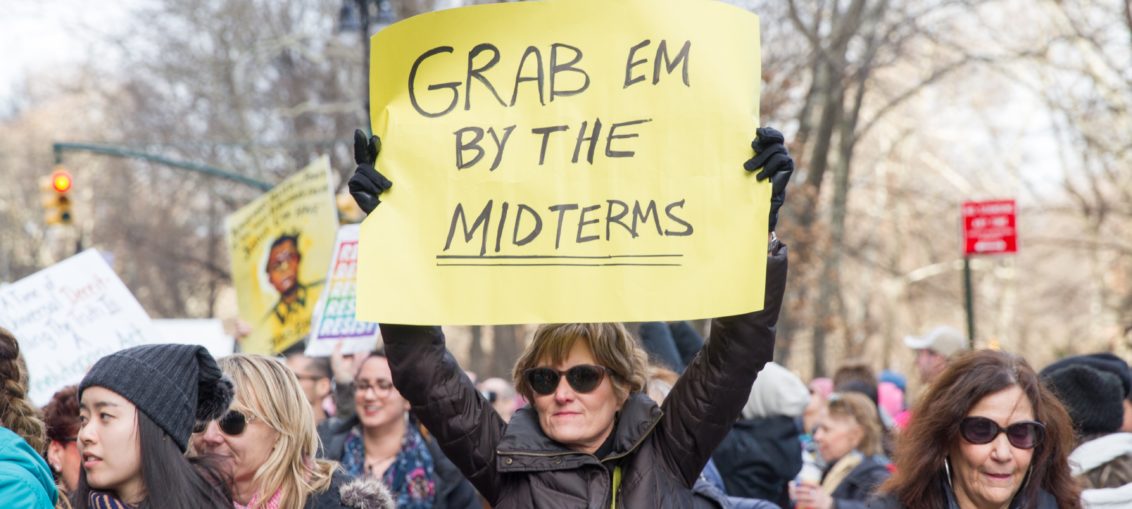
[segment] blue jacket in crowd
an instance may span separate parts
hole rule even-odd
[[[45,461],[23,438],[6,428],[0,427],[0,498],[6,509],[53,509],[58,495],[51,471]]]

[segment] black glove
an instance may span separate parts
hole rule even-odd
[[[778,218],[778,211],[784,202],[786,194],[785,189],[794,169],[794,163],[784,145],[784,135],[774,128],[766,127],[756,129],[756,138],[752,141],[751,146],[756,153],[754,157],[744,163],[744,168],[748,171],[752,172],[762,169],[755,177],[760,181],[770,179],[772,186],[772,190],[769,221],[769,231],[775,231]]]
[[[367,140],[365,133],[359,129],[354,132],[354,145],[355,159],[357,166],[354,174],[347,183],[350,193],[363,211],[368,215],[380,203],[379,195],[392,186],[392,182],[376,171],[374,164],[381,147],[381,140],[376,136],[372,136]]]

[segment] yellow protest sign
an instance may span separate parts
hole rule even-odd
[[[372,124],[384,143],[376,165],[395,184],[362,226],[358,286],[358,318],[367,321],[416,324],[481,324],[692,319],[746,312],[762,307],[770,187],[742,169],[758,124],[760,66],[758,17],[740,8],[709,0],[551,0],[467,7],[424,14],[387,27],[372,38],[371,85]]]
[[[338,225],[336,208],[331,189],[329,158],[323,156],[257,199],[226,218],[227,239],[232,263],[232,277],[237,293],[240,318],[252,326],[253,332],[240,343],[243,352],[269,354],[278,353],[304,338],[310,332],[312,312],[322,291]]]

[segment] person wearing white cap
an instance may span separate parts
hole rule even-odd
[[[945,325],[936,327],[922,336],[905,336],[904,341],[905,345],[916,351],[916,366],[920,373],[921,381],[928,384],[947,367],[950,358],[956,354],[968,350],[968,341],[962,333],[954,328]]]

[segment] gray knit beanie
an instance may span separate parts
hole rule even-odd
[[[115,392],[131,402],[174,440],[182,451],[186,451],[188,440],[195,423],[216,418],[228,408],[233,395],[232,384],[222,373],[216,362],[204,347],[197,345],[167,344],[155,344],[128,348],[103,357],[90,370],[79,385],[79,399],[87,387],[100,386]]]

